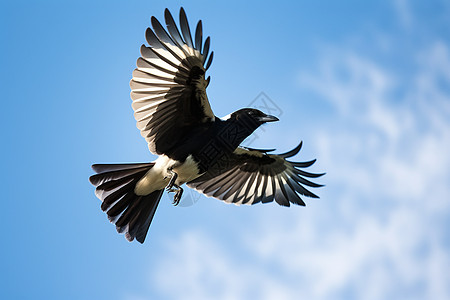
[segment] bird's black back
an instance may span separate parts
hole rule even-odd
[[[218,118],[213,122],[207,123],[196,126],[185,132],[185,136],[171,149],[165,153],[168,157],[180,161],[184,161],[190,154],[199,164],[200,172],[205,172],[209,167],[225,156],[230,155],[240,144],[244,140],[257,129],[260,124],[250,118],[245,118],[229,120],[224,121]]]

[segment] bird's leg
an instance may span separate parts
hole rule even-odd
[[[171,176],[171,178],[167,186],[166,185],[166,190],[170,192],[172,192],[173,187],[178,176],[178,174],[171,169],[173,168],[169,168],[168,171]],[[175,191],[174,189],[173,191]]]
[[[166,190],[169,192],[176,192],[174,199],[172,203],[175,207],[176,206],[180,203],[181,197],[183,193],[183,189],[175,183],[178,176],[179,175],[170,168],[168,170],[169,174],[170,172],[171,178],[167,186],[166,185]]]

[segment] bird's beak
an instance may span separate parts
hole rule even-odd
[[[266,115],[262,117],[259,117],[259,121],[262,122],[273,122],[278,121],[280,120],[276,117],[271,115]]]

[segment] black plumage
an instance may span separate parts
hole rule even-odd
[[[268,115],[256,109],[246,108],[237,111],[222,119],[215,116],[210,106],[206,91],[210,78],[205,79],[205,74],[212,62],[214,53],[210,49],[210,36],[203,41],[202,24],[199,20],[192,36],[185,11],[181,8],[178,28],[170,12],[166,9],[164,14],[167,31],[155,17],[151,18],[152,29],[148,28],[144,34],[149,46],[141,45],[141,56],[137,61],[130,84],[132,104],[137,125],[148,144],[150,151],[159,156],[156,161],[149,163],[127,164],[96,164],[92,166],[97,174],[90,177],[90,181],[96,188],[96,196],[102,200],[101,209],[106,212],[109,220],[115,224],[118,232],[123,233],[129,241],[136,239],[143,243],[164,189],[175,192],[174,203],[179,204],[184,183],[209,197],[214,197],[229,203],[242,204],[268,203],[274,201],[283,206],[304,205],[303,197],[319,198],[305,187],[321,187],[306,178],[316,178],[323,175],[304,171],[316,161],[294,162],[286,160],[301,151],[302,143],[292,150],[281,154],[271,154],[274,150],[257,149],[241,147],[241,143],[261,125],[267,122],[279,121],[276,117]]]

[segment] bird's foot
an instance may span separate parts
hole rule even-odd
[[[180,203],[182,194],[183,194],[183,190],[182,188],[178,186],[178,190],[177,190],[172,203],[175,207],[176,206]]]
[[[167,186],[166,187],[167,192],[172,193],[170,192],[175,192],[174,198],[172,203],[175,207],[176,206],[180,203],[181,197],[183,193],[183,189],[175,183],[178,177],[178,174],[173,171],[172,169],[168,169],[169,175],[170,173],[171,178]],[[164,178],[165,179],[168,177]]]
[[[177,181],[178,174],[173,171],[172,169],[168,169],[168,171],[171,176],[170,175],[170,180],[167,186],[166,185],[166,190],[169,192],[173,192],[179,190],[177,189],[173,189],[173,188],[175,185],[176,179]],[[167,177],[163,178],[166,179]]]
[[[174,198],[172,203],[175,207],[176,206],[180,203],[181,197],[183,193],[183,189],[179,186],[175,184],[174,183],[173,188],[166,190],[170,193],[171,192],[175,192]]]

